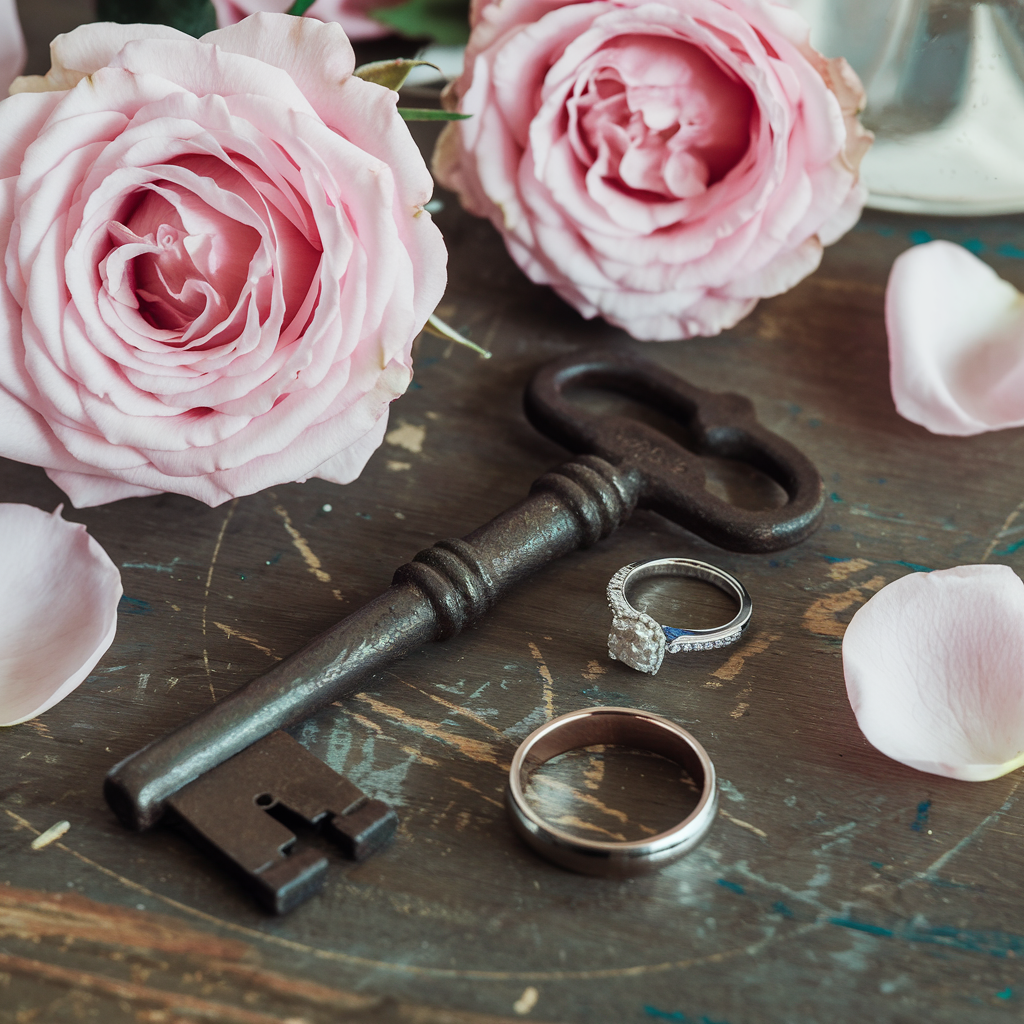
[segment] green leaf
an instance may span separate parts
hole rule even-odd
[[[209,0],[98,0],[97,7],[98,20],[126,24],[146,23],[165,24],[197,37],[217,28],[216,13]]]
[[[285,13],[294,16],[303,16],[316,0],[295,0]]]
[[[466,119],[473,115],[442,110],[438,109],[398,107],[398,112],[405,121],[456,121]]]
[[[430,314],[423,330],[436,336],[459,344],[468,347],[486,359],[491,359],[492,353],[466,338],[434,314]]]
[[[412,69],[418,66],[425,66],[432,67],[440,73],[440,68],[428,61],[398,58],[391,60],[384,60],[366,64],[356,68],[354,75],[364,80],[377,84],[397,92],[404,84]]]
[[[391,27],[404,36],[411,38],[429,37],[441,45],[463,45],[468,41],[469,33],[468,14],[469,0],[407,0],[407,2],[394,7],[378,8],[369,12],[371,17]]]

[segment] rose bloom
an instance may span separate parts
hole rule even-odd
[[[334,22],[341,25],[350,39],[360,40],[383,37],[393,32],[392,28],[369,17],[369,11],[392,6],[404,0],[316,0],[303,15],[325,22]],[[218,25],[222,27],[235,23],[250,15],[261,11],[283,13],[291,7],[293,0],[212,0],[216,13]]]
[[[0,288],[0,455],[42,466],[78,507],[169,490],[214,504],[276,484],[316,476],[342,484],[356,477],[384,434],[389,403],[406,389],[411,377],[410,344],[444,292],[446,253],[439,233],[422,207],[433,190],[430,176],[396,108],[396,93],[353,77],[354,53],[340,26],[280,15],[260,15],[197,40],[160,25],[88,24],[54,40],[49,75],[15,81],[16,94],[0,103],[0,251],[5,252],[6,276]]]
[[[435,172],[471,212],[492,219],[516,262],[534,282],[550,285],[586,317],[601,316],[646,341],[716,334],[745,316],[760,299],[789,289],[818,266],[823,249],[856,223],[866,195],[856,169],[871,139],[855,119],[864,93],[845,60],[827,60],[810,48],[806,23],[793,11],[764,0],[603,0],[575,3],[553,0],[504,0],[477,8],[463,73],[446,97],[449,106],[473,117],[447,126],[435,154]]]

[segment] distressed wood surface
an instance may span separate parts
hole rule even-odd
[[[921,774],[884,758],[860,736],[845,696],[839,650],[845,622],[875,590],[909,571],[985,561],[1022,567],[1024,435],[1019,430],[966,439],[937,438],[897,417],[889,395],[882,307],[885,279],[894,255],[928,236],[967,241],[1018,287],[1024,285],[1023,218],[947,221],[869,212],[812,277],[717,339],[644,346],[642,352],[702,387],[748,394],[765,424],[802,448],[818,465],[831,495],[823,529],[800,547],[769,557],[722,553],[650,513],[639,513],[610,540],[551,566],[460,637],[409,657],[294,732],[315,754],[397,808],[403,823],[393,846],[357,868],[334,856],[326,892],[283,920],[268,918],[181,837],[168,830],[132,835],[118,825],[101,798],[102,777],[114,762],[244,683],[386,586],[395,567],[438,538],[464,534],[521,497],[534,477],[566,456],[527,424],[519,409],[523,383],[543,361],[595,342],[633,343],[602,322],[586,322],[515,269],[495,233],[446,197],[439,221],[451,251],[451,283],[440,314],[495,353],[489,363],[429,337],[417,343],[415,386],[394,405],[389,436],[358,482],[343,488],[319,481],[276,488],[212,509],[173,494],[64,514],[86,526],[121,568],[125,588],[116,641],[84,684],[49,713],[0,735],[0,1023],[33,1021],[444,1024],[527,1019],[570,1024],[800,1024],[1018,1021],[1024,996],[1023,802],[1019,774],[976,785]],[[705,744],[722,777],[722,814],[697,852],[653,877],[618,883],[574,876],[540,861],[516,840],[500,804],[506,769],[517,742],[552,714],[603,703],[645,707],[684,723]],[[703,557],[740,576],[754,597],[754,625],[739,646],[669,659],[654,679],[607,660],[605,582],[625,562],[670,554]],[[679,804],[678,780],[652,763],[590,752],[551,769],[536,798],[592,834],[640,835]],[[0,462],[0,497],[49,509],[65,499],[38,468]],[[715,486],[747,502],[750,480],[719,466]],[[72,824],[64,838],[33,852],[31,839],[63,818]]]

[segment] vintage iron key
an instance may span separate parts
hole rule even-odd
[[[389,589],[274,667],[171,733],[118,763],[106,777],[105,797],[126,827],[147,830],[170,809],[236,868],[267,907],[282,913],[315,891],[325,874],[305,855],[287,856],[290,837],[270,829],[261,840],[270,850],[249,851],[233,827],[217,823],[236,819],[224,809],[241,801],[249,818],[260,808],[259,798],[344,834],[345,807],[322,799],[303,813],[301,796],[289,782],[293,760],[316,759],[280,730],[353,691],[365,677],[428,641],[449,639],[482,614],[512,586],[561,555],[594,544],[621,524],[637,506],[650,508],[720,546],[736,551],[767,552],[795,545],[816,529],[823,511],[823,484],[815,468],[795,447],[759,425],[747,398],[703,391],[629,351],[612,349],[572,355],[542,367],[526,389],[526,416],[541,431],[579,455],[535,480],[528,497],[464,538],[440,541],[397,570]],[[756,512],[737,508],[707,492],[700,455],[740,459],[762,470],[783,488],[788,500],[780,507]],[[580,385],[614,391],[646,403],[677,422],[693,439],[694,452],[638,420],[584,413],[565,396],[566,389]],[[397,819],[379,802],[367,810],[356,801],[360,815],[350,831],[366,840],[353,851],[364,856],[391,837]],[[245,767],[249,761],[263,764],[258,783]]]

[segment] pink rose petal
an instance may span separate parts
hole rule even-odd
[[[849,699],[863,734],[882,753],[913,768],[970,782],[996,778],[1024,765],[1024,583],[1010,568],[1000,565],[971,565],[905,576],[880,590],[854,615],[843,640],[843,662]]]
[[[26,504],[0,504],[0,539],[4,548],[0,571],[0,726],[9,726],[32,719],[64,698],[81,683],[113,641],[116,628],[116,609],[122,594],[120,574],[108,556],[82,525],[67,522],[60,517],[60,507],[51,515]]]
[[[962,247],[946,241],[935,241],[909,249],[896,259],[890,274],[886,296],[886,323],[889,340],[892,392],[898,413],[938,434],[965,435],[1024,425],[1024,297],[983,262]]]
[[[444,292],[446,254],[440,234],[423,207],[432,194],[432,179],[389,90],[353,77],[354,52],[340,24],[276,14],[259,14],[196,39],[160,26],[85,25],[53,41],[51,74],[17,80],[16,94],[0,103],[0,248],[6,263],[0,286],[0,454],[43,466],[78,506],[168,490],[212,503],[323,471],[331,480],[354,479],[384,432],[389,403],[410,384],[412,342]]]
[[[828,61],[809,46],[807,25],[794,12],[764,0],[472,0],[470,37],[462,75],[446,93],[445,104],[473,117],[445,127],[435,155],[435,173],[472,213],[492,219],[514,259],[533,282],[548,284],[585,317],[600,315],[644,341],[717,334],[750,311],[758,299],[783,292],[817,267],[823,248],[852,226],[866,197],[856,171],[871,137],[856,120],[864,96],[854,72],[841,60]]]
[[[22,71],[26,57],[26,49],[15,0],[0,0],[0,97],[4,96],[12,82]]]

